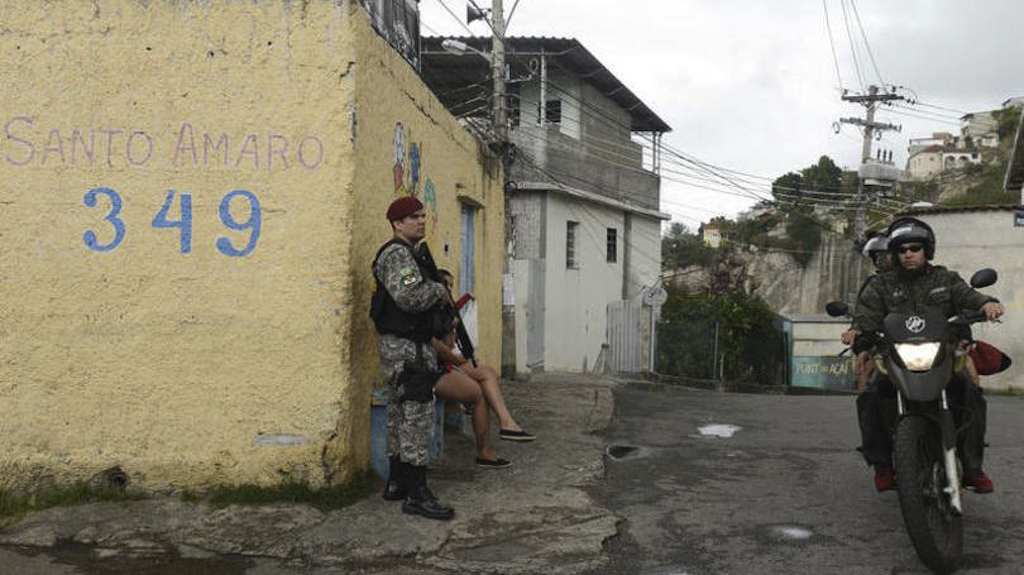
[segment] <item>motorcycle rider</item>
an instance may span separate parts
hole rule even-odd
[[[932,308],[950,317],[958,315],[965,310],[982,310],[989,321],[997,319],[1004,314],[1004,308],[996,299],[980,293],[969,286],[957,273],[930,263],[935,254],[936,240],[934,232],[928,224],[916,218],[906,217],[894,220],[888,229],[888,249],[893,261],[893,270],[874,276],[859,295],[854,317],[853,328],[856,338],[853,350],[858,353],[874,346],[874,334],[882,330],[884,317],[890,313],[923,313],[924,308]],[[964,484],[979,493],[988,493],[994,490],[994,484],[982,469],[986,418],[986,404],[980,387],[970,384],[967,374],[959,373],[947,388],[948,397],[959,427],[967,410],[972,411],[971,424],[958,438],[964,467]],[[870,420],[882,415],[882,398],[896,393],[892,383],[877,376],[864,394],[866,422],[862,422],[865,458],[876,470],[876,486],[881,492],[896,485],[892,462],[892,438],[881,421]],[[960,338],[970,338],[969,334],[961,333]]]

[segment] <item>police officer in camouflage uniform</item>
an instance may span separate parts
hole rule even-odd
[[[887,313],[923,313],[925,308],[937,309],[949,318],[965,311],[982,310],[990,321],[998,318],[1005,312],[999,301],[973,290],[956,272],[929,263],[935,254],[936,240],[932,228],[917,218],[899,218],[888,229],[888,248],[894,260],[894,269],[874,276],[859,296],[854,317],[853,327],[857,335],[854,347],[855,353],[873,346],[872,336],[881,330]],[[993,490],[993,483],[982,469],[986,420],[986,404],[980,388],[970,383],[967,374],[960,374],[946,389],[959,426],[965,411],[972,411],[971,424],[960,437],[964,469],[964,483],[979,493],[987,493]],[[892,438],[880,422],[865,424],[864,457],[876,468],[876,487],[881,491],[892,488],[896,482],[892,472]],[[881,397],[895,395],[895,390],[889,381],[876,376],[864,393],[867,415],[881,417]],[[969,339],[969,333],[962,333],[959,337]]]
[[[377,285],[371,306],[371,314],[379,335],[379,354],[388,397],[388,448],[390,471],[384,494],[386,500],[403,500],[402,512],[446,521],[454,516],[454,510],[438,501],[425,484],[429,445],[434,429],[434,386],[441,376],[431,338],[452,328],[444,311],[450,297],[444,285],[431,280],[414,255],[414,248],[425,236],[425,213],[423,204],[415,197],[407,196],[394,201],[386,212],[395,237],[381,247],[372,265]]]

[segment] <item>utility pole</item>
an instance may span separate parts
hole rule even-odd
[[[848,95],[844,93],[842,100],[849,102],[863,104],[867,110],[865,119],[857,118],[841,118],[839,122],[863,127],[863,141],[861,161],[862,165],[871,162],[872,142],[876,129],[879,133],[888,130],[900,130],[899,126],[886,123],[875,123],[874,118],[878,103],[904,100],[905,98],[894,93],[879,93],[879,87],[871,84],[867,95]],[[865,218],[865,209],[867,201],[863,177],[859,177],[857,203],[857,208],[854,225],[854,231],[857,238],[863,237],[866,225]]]
[[[505,49],[504,45],[505,25],[502,0],[492,0],[491,21],[493,35],[492,42],[492,67],[494,100],[493,105],[494,129],[503,158],[505,155],[505,148],[508,142],[506,104]]]

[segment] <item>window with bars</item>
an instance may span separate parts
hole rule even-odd
[[[546,100],[544,108],[545,124],[560,124],[562,117],[562,103],[560,99]],[[541,107],[539,101],[537,104],[537,123],[541,124]]]
[[[608,228],[607,231],[607,257],[606,255],[607,262],[613,263],[617,262],[617,229],[613,228]]]
[[[578,222],[568,221],[566,231],[567,231],[566,240],[566,265],[567,269],[579,269],[576,253],[576,245]]]

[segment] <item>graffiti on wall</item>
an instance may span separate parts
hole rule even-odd
[[[230,230],[249,233],[244,248],[236,248],[231,238],[224,236],[218,237],[214,245],[221,254],[231,257],[245,257],[252,253],[259,239],[262,219],[260,203],[255,194],[246,190],[233,190],[221,198],[218,212],[221,223]],[[97,187],[86,192],[82,203],[89,208],[107,209],[103,218],[110,230],[102,234],[113,237],[107,242],[99,241],[100,233],[91,229],[84,232],[83,239],[85,247],[96,252],[109,252],[119,248],[127,234],[127,227],[121,215],[125,202],[117,191],[108,187]],[[179,229],[179,252],[185,255],[192,252],[192,195],[188,193],[177,194],[176,190],[169,190],[163,204],[154,216],[150,226],[155,229]],[[231,211],[234,198],[239,198],[247,205],[248,215],[243,222],[237,221]],[[176,194],[179,200],[176,209],[178,219],[174,219],[171,214]],[[102,206],[99,197],[105,198]]]
[[[57,126],[44,124],[32,116],[23,115],[9,118],[4,122],[0,150],[4,163],[16,167],[52,167],[165,168],[253,169],[277,172],[293,169],[319,170],[326,160],[325,144],[318,136],[307,134],[286,134],[274,131],[239,133],[195,128],[190,122],[182,122],[173,133],[161,135],[154,131],[140,128]]]
[[[414,142],[410,130],[398,121],[394,130],[392,150],[392,171],[395,193],[402,195],[411,195],[419,197],[427,207],[433,224],[437,224],[437,197],[436,186],[429,177],[424,177],[425,154],[422,142]],[[423,185],[421,190],[421,181]]]
[[[290,135],[270,130],[243,134],[198,129],[189,122],[181,122],[175,131],[162,136],[155,131],[138,128],[89,128],[47,125],[32,116],[23,115],[9,118],[3,123],[3,136],[0,140],[0,161],[16,168],[107,168],[118,170],[152,168],[179,172],[184,169],[195,169],[280,172],[288,170],[319,170],[324,164],[327,153],[320,137],[311,134]],[[257,248],[262,226],[262,208],[256,193],[246,189],[233,189],[221,196],[215,213],[208,216],[218,218],[226,233],[202,240],[221,254],[230,257],[247,257]],[[84,192],[81,203],[96,218],[94,224],[82,232],[82,245],[89,251],[103,253],[116,251],[132,232],[122,216],[129,202],[111,185],[98,185]],[[192,193],[169,188],[161,205],[152,205],[150,229],[178,231],[178,252],[189,255],[193,248],[193,212]]]

